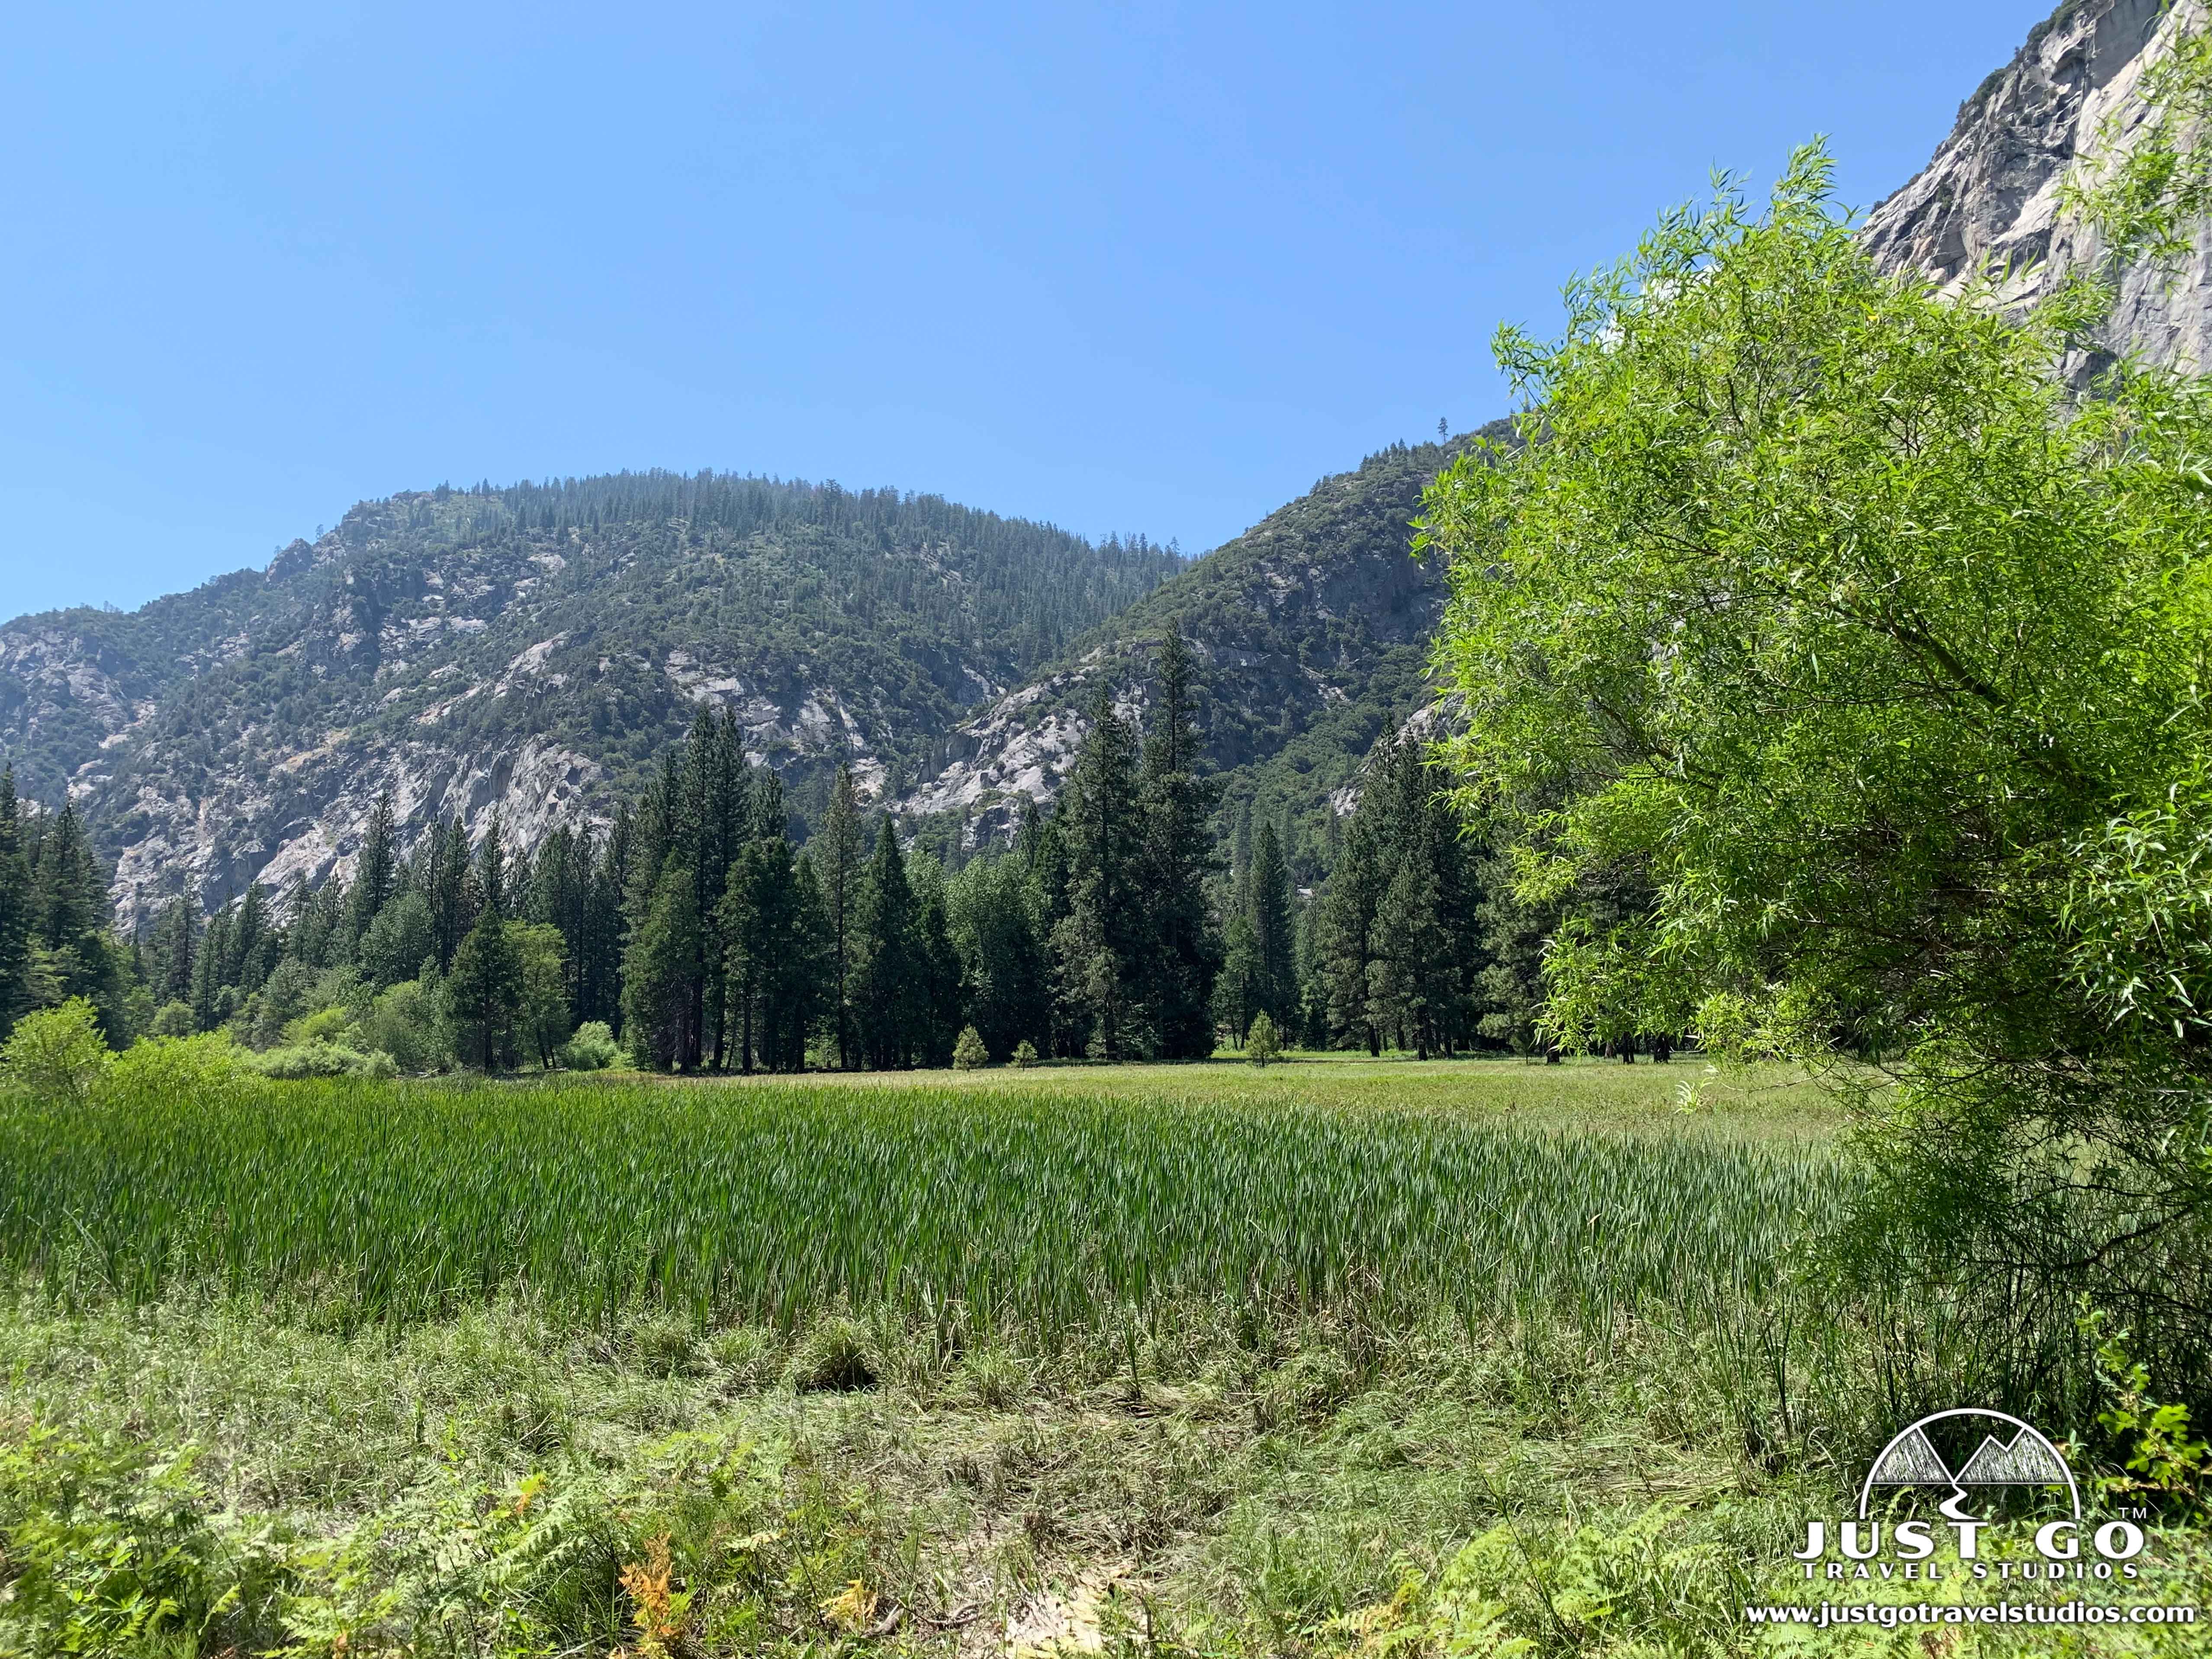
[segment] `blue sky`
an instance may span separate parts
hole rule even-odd
[[[366,498],[412,487],[653,466],[723,468],[923,490],[1089,532],[1139,532],[1202,552],[1369,450],[1504,411],[1487,340],[1501,318],[1549,326],[1563,277],[1623,252],[1659,207],[1699,192],[1717,164],[1768,177],[1794,142],[1831,134],[1845,199],[1869,205],[1921,167],[1965,98],[2049,8],[2045,0],[1305,6],[410,5],[85,7],[19,8],[0,78],[0,617],[69,603],[137,603],[267,557]]]

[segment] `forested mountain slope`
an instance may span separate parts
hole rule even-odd
[[[1426,701],[1427,653],[1443,595],[1437,573],[1410,557],[1412,527],[1425,485],[1470,440],[1394,447],[1327,479],[1078,641],[1059,661],[957,727],[947,742],[948,764],[901,803],[910,814],[961,814],[971,836],[1006,833],[1024,795],[1042,805],[1054,797],[1089,723],[1085,712],[1103,678],[1127,714],[1147,706],[1154,651],[1171,622],[1188,638],[1199,667],[1199,721],[1210,764],[1225,775],[1225,811],[1307,816],[1346,782],[1389,720],[1402,719]],[[1498,421],[1475,435],[1506,440],[1510,427]]]
[[[1175,555],[1139,541],[1095,545],[1066,532],[918,496],[718,475],[643,473],[496,490],[442,489],[361,504],[316,543],[294,542],[264,573],[240,572],[128,614],[82,609],[23,617],[0,627],[0,758],[14,763],[25,796],[51,805],[74,797],[115,867],[123,915],[183,891],[214,906],[254,879],[276,886],[346,868],[376,798],[391,789],[404,838],[453,813],[477,827],[499,807],[514,839],[532,846],[560,822],[610,807],[706,702],[735,710],[751,751],[775,763],[802,811],[839,760],[878,793],[901,789],[963,710],[1023,676],[1179,568]]]

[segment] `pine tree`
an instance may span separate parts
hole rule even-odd
[[[106,931],[106,887],[82,822],[72,803],[66,803],[38,840],[31,889],[31,930],[50,952],[76,951],[88,957]]]
[[[1386,1042],[1408,1046],[1422,1055],[1454,1053],[1478,1038],[1484,951],[1479,874],[1442,781],[1427,764],[1425,745],[1416,733],[1386,735],[1368,759],[1358,801],[1316,916],[1314,956],[1332,1036],[1336,1041],[1364,1041],[1372,1053]]]
[[[157,1005],[191,1001],[198,944],[194,907],[188,898],[179,896],[163,908],[155,927],[149,979]]]
[[[29,932],[38,1001],[58,1001],[82,995],[94,1005],[108,1042],[118,1045],[128,1041],[125,1000],[129,987],[128,958],[112,932],[107,878],[73,804],[66,802],[59,812],[42,823],[29,846]]]
[[[699,938],[694,878],[687,866],[670,862],[662,870],[640,923],[633,931],[623,960],[623,1036],[640,1064],[665,1069],[681,1065],[697,1052],[694,995]]]
[[[455,815],[441,830],[434,831],[434,848],[428,872],[428,890],[433,921],[433,946],[441,972],[448,970],[456,951],[476,920],[471,899],[476,884],[471,878],[471,854],[466,833],[459,816]]]
[[[490,817],[483,843],[477,852],[475,887],[479,909],[477,921],[487,916],[503,922],[510,919],[510,866],[504,844],[500,812],[495,808]]]
[[[310,967],[324,969],[355,959],[359,942],[350,933],[352,908],[345,884],[333,875],[319,889],[309,889],[304,876],[296,878],[281,909],[293,919],[286,932],[286,952]]]
[[[759,837],[746,845],[729,872],[722,900],[719,931],[726,954],[725,983],[733,1030],[731,1056],[741,1072],[754,1071],[757,1055],[774,1055],[784,1046],[775,1025],[783,1010],[783,989],[796,919],[798,893],[792,851],[784,837]]]
[[[926,1006],[915,898],[892,821],[887,815],[882,821],[875,850],[864,872],[858,896],[854,1000],[858,1042],[873,1069],[898,1069],[910,1065],[920,1040]]]
[[[21,817],[12,765],[0,769],[0,1039],[12,1031],[15,1021],[28,1008],[31,937],[31,877],[23,848]]]
[[[1201,744],[1195,723],[1192,662],[1178,626],[1171,623],[1162,641],[1138,791],[1143,818],[1139,858],[1143,909],[1135,961],[1124,970],[1144,1010],[1152,1051],[1166,1059],[1203,1058],[1214,1046],[1212,998],[1224,951],[1206,899],[1207,881],[1218,866],[1208,824],[1219,790],[1197,774]]]
[[[209,921],[194,967],[191,999],[196,1028],[203,1031],[215,1030],[233,1010],[224,994],[228,987],[224,969],[229,953],[234,910],[227,904]]]
[[[457,1049],[464,1063],[477,1063],[486,1074],[514,1063],[517,1024],[522,1011],[524,987],[523,961],[507,925],[495,908],[487,905],[454,955],[452,970],[442,981],[446,1010],[455,1033]]]
[[[849,767],[839,766],[820,836],[819,872],[823,908],[829,932],[830,1019],[837,1062],[844,1069],[854,1069],[862,1062],[855,1021],[853,974],[859,941],[859,913],[863,868],[861,835],[855,793]]]
[[[618,1027],[623,1017],[623,963],[627,930],[623,903],[635,830],[626,805],[620,809],[592,866],[586,905],[583,939],[580,951],[576,1012],[580,1021],[598,1020]]]
[[[380,911],[394,896],[398,884],[399,864],[395,840],[393,806],[389,788],[381,791],[370,815],[356,861],[344,920],[349,956]]]
[[[1254,1016],[1259,1010],[1259,963],[1249,908],[1249,891],[1240,891],[1232,900],[1232,910],[1225,931],[1225,962],[1215,984],[1214,1004],[1215,1019],[1227,1030],[1234,1045],[1243,1045]]]
[[[800,854],[794,863],[793,915],[780,993],[781,1009],[773,1024],[774,1042],[763,1053],[764,1061],[778,1071],[798,1072],[807,1066],[809,1038],[822,1026],[830,989],[830,929],[823,889],[816,862],[810,851]]]
[[[670,834],[673,855],[682,860],[694,876],[693,907],[697,919],[698,958],[689,975],[693,1008],[689,1025],[692,1047],[684,1058],[687,1069],[720,1066],[727,1044],[724,975],[727,952],[720,933],[720,904],[729,875],[750,830],[751,805],[740,735],[732,714],[702,708],[672,765]]]
[[[1159,937],[1158,921],[1146,912],[1158,896],[1143,891],[1144,823],[1137,794],[1135,737],[1115,709],[1109,688],[1101,683],[1092,703],[1091,722],[1055,817],[1066,839],[1069,875],[1067,913],[1053,931],[1055,988],[1066,1025],[1087,1035],[1107,1060],[1120,1060],[1142,1051],[1139,977],[1151,957],[1146,947]]]
[[[915,1051],[921,1064],[935,1067],[947,1066],[964,1019],[964,975],[962,960],[951,938],[948,900],[948,882],[942,863],[933,853],[921,853],[909,861],[908,871],[915,902],[915,947],[920,975]]]
[[[1278,1031],[1293,1029],[1299,998],[1291,886],[1279,836],[1273,821],[1262,821],[1253,852],[1248,901],[1254,963],[1253,1000],[1255,1012],[1267,1012]]]
[[[1393,1032],[1401,1046],[1412,1046],[1421,1060],[1444,1048],[1455,981],[1448,937],[1440,921],[1441,901],[1434,873],[1416,859],[1402,860],[1379,902],[1372,927],[1368,977],[1368,1010],[1376,1026]]]
[[[1388,880],[1373,815],[1355,811],[1349,826],[1342,833],[1340,854],[1319,909],[1316,957],[1326,989],[1325,1002],[1334,1041],[1362,1044],[1372,1054],[1380,1054],[1382,1032],[1368,1006],[1370,948],[1374,921]]]

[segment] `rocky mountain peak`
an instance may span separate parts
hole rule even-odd
[[[2166,8],[2160,0],[2066,0],[1961,106],[1955,126],[1923,171],[1869,213],[1863,233],[1867,246],[1886,270],[1917,270],[1954,293],[1995,267],[2005,274],[1999,291],[2006,301],[2025,305],[2045,295],[2065,272],[2094,262],[2101,251],[2096,234],[2060,210],[2060,188],[2078,160],[2095,153],[2100,131],[2117,112],[2125,116],[2143,72],[2182,31],[2204,21],[2203,0]],[[2201,231],[2193,253],[2179,272],[2142,266],[2124,274],[2106,343],[2111,352],[2137,351],[2148,362],[2197,372],[2212,364],[2212,234]]]

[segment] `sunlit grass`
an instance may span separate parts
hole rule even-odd
[[[1022,1070],[1000,1066],[967,1072],[810,1073],[806,1083],[830,1088],[951,1090],[989,1097],[1011,1093],[1030,1097],[1462,1112],[1488,1121],[1507,1119],[1530,1127],[1678,1136],[1710,1133],[1747,1138],[1826,1140],[1840,1129],[1844,1119],[1836,1095],[1795,1067],[1771,1063],[1719,1068],[1690,1054],[1666,1065],[1577,1059],[1554,1065],[1516,1058],[1415,1060],[1412,1056],[1299,1051],[1261,1069],[1229,1054],[1208,1061],[1170,1066],[1057,1063]],[[689,1088],[789,1086],[790,1079],[669,1078],[653,1080]]]
[[[1787,1242],[1834,1212],[1847,1181],[1831,1150],[1805,1130],[1817,1109],[1788,1079],[1739,1084],[1732,1103],[1681,1112],[1674,1095],[1696,1069],[1335,1061],[1257,1069],[1238,1065],[673,1085],[573,1079],[526,1085],[238,1084],[177,1099],[118,1093],[78,1109],[0,1097],[0,1260],[19,1281],[69,1295],[152,1299],[179,1281],[207,1280],[234,1294],[301,1297],[363,1316],[408,1316],[516,1292],[586,1322],[658,1304],[703,1324],[731,1316],[795,1321],[836,1304],[1041,1331],[1096,1327],[1167,1302],[1205,1301],[1398,1320],[1449,1306],[1470,1316],[1528,1305],[1599,1322],[1650,1307],[1699,1321],[1756,1303],[1773,1283]]]

